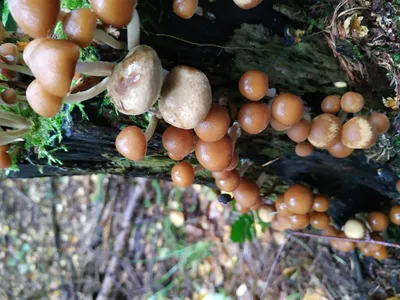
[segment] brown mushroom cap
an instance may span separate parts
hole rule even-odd
[[[267,94],[269,86],[268,81],[268,76],[263,72],[256,70],[250,70],[245,72],[240,79],[238,84],[240,93],[249,100],[254,101],[259,101]]]
[[[255,211],[259,209],[259,208],[262,204],[261,198],[258,198],[255,204],[250,207],[251,212],[252,211]]]
[[[287,216],[293,215],[293,212],[290,211],[284,201],[284,194],[280,194],[275,202],[275,207],[278,213],[283,216]]]
[[[368,247],[369,252],[374,252],[380,250],[383,246],[379,244],[373,243],[364,243],[363,245]],[[380,233],[374,232],[373,231],[370,235],[370,239],[372,240],[379,241],[383,241],[383,237],[378,234]]]
[[[373,253],[373,257],[379,260],[382,260],[388,258],[389,256],[388,252],[386,247],[382,246],[381,248]]]
[[[366,229],[364,225],[360,220],[354,219],[350,219],[345,223],[344,227],[344,231],[345,235],[349,238],[357,239],[361,239],[365,237]]]
[[[269,204],[263,204],[258,208],[258,212],[257,212],[259,217],[264,223],[268,223],[272,221],[273,217],[274,216],[276,211],[274,206]]]
[[[341,122],[339,118],[331,114],[324,113],[314,118],[311,124],[310,135],[309,133],[308,139],[313,146],[324,149],[329,148],[335,145],[335,143],[339,140],[340,136],[341,128]]]
[[[121,131],[118,135],[115,143],[116,147],[120,154],[130,160],[135,161],[141,161],[145,157],[147,150],[147,142],[145,136],[139,127],[135,126],[128,126]]]
[[[301,184],[294,184],[288,188],[284,195],[284,201],[286,205],[290,211],[296,214],[304,214],[309,213],[313,205],[313,195],[309,188]]]
[[[17,103],[17,96],[15,90],[12,88],[8,88],[1,93],[1,97],[4,102],[9,105],[12,105]]]
[[[8,0],[8,6],[13,17],[16,22],[23,31],[34,38],[39,38],[46,37],[52,34],[57,22],[60,9],[60,0]]]
[[[288,217],[291,225],[291,228],[295,230],[299,230],[304,228],[308,226],[310,223],[310,216],[307,214],[295,214]]]
[[[180,156],[172,154],[173,153],[168,153],[168,155],[172,160],[179,161],[184,159],[184,156]]]
[[[159,101],[159,110],[164,120],[168,123],[177,127],[185,129],[193,129],[206,118],[211,107],[212,99],[211,86],[205,74],[200,71],[190,67],[184,66],[177,66],[169,72],[162,87],[161,93],[161,97]]]
[[[225,171],[217,172],[212,172],[212,176],[217,180],[221,180],[226,179],[231,175],[231,172],[227,170],[223,170]]]
[[[315,212],[310,213],[310,223],[315,229],[322,230],[328,226],[330,221],[328,214],[324,212],[317,212],[313,211]]]
[[[234,152],[233,157],[231,163],[226,169],[227,171],[231,171],[231,170],[235,169],[239,161],[239,156],[237,152]]]
[[[331,246],[336,249],[343,252],[349,252],[354,251],[356,244],[353,242],[338,240],[332,240],[331,242]],[[344,232],[340,232],[337,237],[341,237],[345,238],[346,236]]]
[[[230,176],[224,179],[217,179],[215,183],[222,191],[228,192],[232,192],[239,186],[240,182],[240,175],[238,171],[236,170],[232,170],[234,171],[230,171]]]
[[[144,45],[140,45],[133,48],[124,59],[115,68],[108,83],[108,92],[112,99],[112,101],[119,111],[127,115],[139,115],[144,113],[155,104],[160,94],[161,88],[163,82],[162,67],[161,62],[155,50],[148,46]]]
[[[330,202],[328,197],[324,195],[320,194],[316,195],[313,205],[312,209],[318,212],[324,212],[328,210],[329,208]]]
[[[195,13],[198,6],[198,0],[174,0],[173,3],[173,12],[183,19],[188,19],[192,18]]]
[[[91,7],[94,12],[98,18],[103,24],[110,25],[116,28],[121,28],[127,26],[130,22],[133,16],[133,12],[136,5],[137,0],[90,0]]]
[[[329,153],[333,156],[339,158],[343,158],[347,157],[353,153],[354,151],[354,149],[349,148],[344,145],[339,141],[337,141],[332,147],[328,148]]]
[[[234,0],[234,3],[240,8],[245,10],[253,8],[259,5],[263,0]]]
[[[11,80],[15,78],[17,73],[14,71],[4,68],[0,68],[0,74],[5,77],[9,80]],[[0,63],[3,63],[8,64],[5,59],[0,57]]]
[[[292,94],[288,93],[282,93],[273,100],[271,109],[272,115],[277,121],[284,125],[292,126],[298,123],[301,119],[303,117],[304,107],[303,101],[298,97]]]
[[[164,132],[162,136],[162,143],[164,147],[172,156],[176,158],[180,158],[180,160],[187,155],[193,150],[194,142],[194,136],[192,131],[183,129],[177,128],[173,126],[169,126]]]
[[[171,177],[174,184],[175,185],[182,188],[190,186],[193,183],[194,179],[194,170],[192,166],[192,165],[187,162],[180,162],[173,167],[171,173]]]
[[[367,257],[371,257],[373,254],[368,248],[367,246],[363,246],[360,244],[366,244],[364,243],[358,243],[357,245],[359,248],[362,254]]]
[[[369,116],[368,120],[376,129],[378,134],[381,134],[387,132],[390,127],[390,121],[388,117],[384,114],[380,113],[374,113]]]
[[[279,231],[283,231],[288,229],[292,229],[290,219],[289,221],[289,217],[277,214],[278,215],[274,215],[271,221],[271,226],[274,230]]]
[[[277,131],[283,131],[288,129],[292,126],[288,126],[283,124],[278,121],[271,115],[270,122],[271,127]]]
[[[339,231],[334,227],[330,225],[329,225],[323,229],[322,235],[324,236],[337,237],[339,235]]]
[[[238,202],[235,202],[235,206],[236,210],[240,213],[247,213],[251,210],[250,209],[249,207],[245,207],[241,206]]]
[[[340,104],[343,111],[350,113],[354,113],[358,112],[363,108],[364,104],[364,100],[362,95],[358,93],[354,92],[346,92],[341,98]]]
[[[354,117],[345,123],[342,128],[341,141],[346,147],[354,149],[366,149],[372,146],[376,142],[377,133],[375,128],[367,119],[363,117],[358,116]]]
[[[302,142],[298,144],[297,144],[295,148],[295,152],[298,156],[303,157],[305,157],[311,155],[313,151],[313,146],[308,142]]]
[[[268,107],[266,104],[259,102],[249,102],[242,106],[238,114],[238,120],[241,127],[244,131],[250,134],[258,134],[262,132],[268,125],[270,120],[270,112]]]
[[[257,184],[251,180],[244,178],[242,178],[238,187],[233,192],[234,197],[237,202],[243,207],[249,207],[249,208],[255,205],[259,201],[260,197],[260,190]]]
[[[12,165],[12,159],[10,155],[6,152],[0,152],[0,169],[7,169],[11,167]]]
[[[206,142],[199,139],[196,144],[195,151],[196,157],[200,164],[206,169],[213,172],[219,172],[225,170],[230,164],[232,160],[233,155],[232,150],[232,139],[226,134],[223,138],[215,142]]]
[[[400,225],[400,205],[396,205],[391,208],[389,215],[391,222],[392,222],[397,225]]]
[[[321,104],[321,109],[324,113],[328,113],[335,114],[339,112],[341,107],[340,106],[340,102],[341,100],[339,96],[335,95],[330,95],[326,97],[325,97]]]
[[[228,113],[225,108],[218,104],[212,104],[211,108],[208,114],[204,120],[194,128],[196,135],[202,140],[208,142],[213,142],[218,140],[224,137],[227,132],[229,128],[230,122],[230,118]]]
[[[88,8],[80,8],[72,11],[65,15],[63,19],[63,28],[64,32],[68,39],[76,43],[82,48],[88,47],[92,42],[95,34],[97,19],[96,15]]]
[[[11,43],[5,43],[0,45],[0,62],[11,65],[16,65],[18,62],[18,49],[16,45]],[[17,72],[3,68],[4,69],[0,68],[1,75],[5,76],[7,79],[11,80],[15,78]]]
[[[0,147],[0,152],[5,152],[9,150],[10,149],[10,145],[3,145],[1,146]]]
[[[34,111],[41,116],[46,118],[50,118],[56,116],[61,109],[63,103],[62,98],[49,93],[46,91],[38,80],[33,80],[26,90],[27,99],[29,104]]]
[[[75,68],[80,55],[80,49],[76,44],[70,41],[45,38],[35,40],[27,45],[24,52],[24,60],[29,67],[36,78],[47,92],[59,97],[63,97],[67,95],[70,90],[71,83],[75,73]]]
[[[370,226],[373,231],[381,232],[385,230],[388,226],[389,225],[389,221],[387,216],[381,212],[378,212],[374,211],[376,212],[371,212],[369,213],[367,218],[369,226]]]
[[[397,180],[395,185],[397,192],[399,192],[400,194],[400,180]]]
[[[295,142],[298,143],[302,142],[306,140],[309,134],[311,127],[311,126],[310,122],[304,119],[303,119],[298,123],[296,124],[287,130],[287,134],[290,139]]]

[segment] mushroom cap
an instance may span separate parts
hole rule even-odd
[[[321,109],[324,113],[328,113],[335,114],[339,112],[341,107],[340,104],[341,100],[339,96],[335,95],[330,95],[326,97],[325,97],[321,104]]]
[[[310,122],[304,119],[303,118],[300,122],[291,127],[292,128],[287,129],[287,134],[290,139],[295,142],[298,143],[302,142],[306,140],[309,134],[311,127],[311,126]]]
[[[263,103],[259,102],[249,102],[242,106],[238,114],[238,120],[241,127],[244,131],[250,134],[258,134],[262,132],[268,126],[270,119],[270,111],[267,105]]]
[[[400,193],[400,180],[397,180],[395,185],[396,191]]]
[[[278,131],[283,131],[288,129],[292,126],[288,126],[283,124],[278,121],[271,115],[270,122],[271,127],[275,130]]]
[[[289,217],[278,214],[274,215],[271,221],[271,226],[274,230],[279,231],[283,231],[288,229],[292,229],[292,227]]]
[[[1,145],[0,148],[0,152],[5,152],[9,150],[10,149],[10,145],[8,144],[6,145]]]
[[[192,131],[178,128],[173,126],[169,126],[164,132],[162,136],[162,143],[164,147],[168,152],[170,154],[175,158],[180,158],[180,160],[187,155],[193,150],[194,142],[194,136]]]
[[[308,142],[302,142],[298,144],[297,144],[295,148],[295,152],[298,156],[303,157],[305,157],[311,155],[313,151],[313,146]]]
[[[376,129],[367,119],[363,117],[358,116],[354,117],[345,123],[342,128],[341,138],[341,142],[347,147],[353,149],[366,149],[370,147],[375,143],[377,135]]]
[[[183,19],[190,19],[195,13],[198,6],[198,0],[174,0],[173,3],[173,12]]]
[[[0,22],[0,42],[3,42],[8,36],[7,32],[2,22]]]
[[[356,245],[354,242],[338,240],[332,240],[331,242],[331,246],[336,249],[343,252],[349,252],[354,251]],[[346,238],[346,236],[344,232],[339,232],[338,237]]]
[[[213,142],[218,140],[224,137],[227,132],[229,128],[230,122],[230,118],[228,113],[226,109],[220,105],[213,103],[205,119],[194,128],[196,135],[202,140],[208,142]]]
[[[347,157],[353,153],[354,151],[354,149],[349,148],[344,145],[339,141],[337,141],[332,147],[328,148],[329,153],[333,156],[339,158],[343,158]]]
[[[295,95],[288,93],[282,93],[273,100],[271,108],[272,116],[283,125],[292,126],[298,123],[301,119],[303,117],[304,107],[303,101]]]
[[[61,109],[63,103],[62,98],[49,93],[46,91],[38,80],[33,80],[26,90],[27,99],[29,104],[34,111],[41,116],[46,118],[50,118],[56,116]]]
[[[268,76],[263,72],[256,70],[249,70],[242,75],[240,79],[238,84],[240,93],[249,100],[254,101],[259,101],[267,94],[269,86],[268,80]]]
[[[162,87],[160,100],[159,101],[159,110],[164,120],[168,123],[177,127],[185,129],[193,129],[206,118],[211,107],[212,97],[211,86],[205,74],[198,70],[187,66],[177,66],[169,72]]]
[[[323,113],[312,120],[311,126],[310,133],[308,137],[309,142],[315,147],[325,149],[334,146],[340,137],[341,127],[342,127],[341,122],[339,118],[331,114]]]
[[[60,0],[8,0],[8,7],[15,21],[24,32],[34,38],[42,38],[51,35],[57,23],[60,7]]]
[[[222,191],[228,192],[232,192],[239,186],[241,178],[239,172],[236,170],[232,170],[234,171],[230,171],[230,176],[224,179],[217,179],[215,183]]]
[[[294,214],[288,217],[291,225],[291,228],[295,230],[299,230],[304,228],[308,226],[310,223],[310,218],[309,214]]]
[[[258,198],[255,204],[252,206],[250,208],[251,211],[255,211],[258,210],[261,205],[262,205],[261,198]]]
[[[70,12],[64,16],[63,21],[63,28],[64,32],[68,39],[76,43],[82,48],[88,47],[92,43],[95,33],[97,21],[96,15],[88,8],[79,8]]]
[[[36,78],[47,92],[59,97],[64,97],[69,93],[72,80],[75,73],[75,68],[80,55],[80,49],[75,43],[65,40],[58,40],[46,38],[35,40],[27,45],[24,52],[24,60]]]
[[[139,127],[135,126],[128,126],[121,131],[118,135],[116,139],[115,145],[119,153],[128,159],[134,161],[141,161],[145,157],[147,150],[147,142],[145,136]]]
[[[15,65],[18,63],[18,55],[19,53],[17,45],[10,43],[5,43],[0,45],[0,57],[4,62],[8,64]]]
[[[8,88],[1,93],[1,97],[4,103],[8,104],[9,105],[13,105],[17,103],[17,96],[15,90],[12,88]]]
[[[12,165],[12,159],[10,155],[6,152],[0,152],[0,169],[7,169],[11,167]]]
[[[9,70],[5,68],[0,68],[0,74],[7,78],[9,80],[13,80],[16,76],[16,72],[11,70]],[[6,60],[5,59],[0,57],[0,62],[7,64],[8,64]]]
[[[263,0],[234,0],[234,3],[239,7],[242,9],[246,9],[245,10],[253,8],[259,5]]]
[[[121,28],[127,26],[130,22],[133,16],[133,12],[136,5],[137,0],[90,0],[91,7],[94,12],[98,18],[103,24],[110,25],[116,28]]]
[[[320,194],[319,194],[315,197],[312,209],[318,212],[324,212],[328,210],[329,209],[330,201],[328,197],[324,195]]]
[[[257,204],[258,200],[260,200],[260,190],[257,184],[253,181],[242,177],[239,185],[233,192],[234,197],[237,202],[243,207],[249,207],[249,208]]]
[[[330,219],[327,213],[323,212],[317,212],[315,211],[310,213],[310,222],[311,226],[315,228],[315,229],[322,230],[326,228],[329,225]]]
[[[383,246],[379,244],[373,243],[365,243],[364,246],[365,244],[368,248],[369,252],[374,252],[380,250]],[[372,232],[370,235],[370,240],[381,241],[383,241],[383,237],[376,232]]]
[[[382,260],[388,258],[389,256],[388,252],[386,247],[382,246],[381,248],[373,253],[373,257],[379,260]]]
[[[369,257],[373,256],[373,253],[369,250],[367,246],[362,246],[367,243],[357,243],[357,247],[358,246],[360,251],[364,256]]]
[[[313,195],[310,189],[305,186],[301,184],[294,184],[288,188],[284,195],[284,201],[289,210],[293,213],[298,214],[304,214],[309,213],[313,205]]]
[[[350,113],[354,113],[358,112],[363,108],[364,104],[364,100],[362,95],[358,93],[354,92],[346,92],[341,98],[340,104],[343,111]]]
[[[376,128],[378,134],[381,134],[387,132],[390,127],[390,121],[388,117],[385,114],[381,113],[373,113],[368,117],[368,121]]]
[[[267,204],[263,204],[258,208],[258,212],[257,212],[259,217],[264,223],[268,223],[272,221],[274,214],[275,216],[276,211],[275,207],[273,205]]]
[[[361,239],[365,237],[366,229],[364,225],[360,220],[354,219],[350,219],[345,223],[344,227],[344,231],[345,235],[349,238],[357,239]]]
[[[182,188],[190,186],[193,183],[195,174],[193,168],[191,164],[187,162],[180,162],[173,167],[171,173],[171,177],[174,184],[175,185]]]
[[[240,213],[247,213],[251,210],[250,209],[249,207],[245,207],[241,206],[238,202],[235,202],[235,209]]]
[[[389,224],[389,221],[387,216],[383,213],[374,211],[369,213],[367,218],[370,228],[374,231],[380,232],[385,231]]]
[[[397,225],[400,225],[400,205],[396,205],[391,208],[389,215],[391,222]]]
[[[217,180],[221,180],[226,179],[231,175],[231,172],[227,170],[223,170],[225,171],[216,172],[212,172],[212,176]]]
[[[121,113],[128,115],[139,115],[144,113],[155,104],[160,94],[161,88],[163,82],[162,67],[161,62],[155,50],[148,46],[144,45],[140,45],[133,48],[124,59],[115,68],[108,83],[108,92],[111,97],[114,104]]]
[[[231,171],[235,169],[236,168],[239,161],[239,156],[237,152],[235,151],[233,155],[233,157],[231,163],[226,169],[227,171]]]
[[[323,229],[322,235],[324,236],[337,237],[339,235],[339,231],[334,227],[331,225],[329,225]]]
[[[278,213],[279,214],[283,216],[287,216],[293,215],[293,212],[290,211],[284,201],[284,194],[280,194],[275,202],[275,207]]]
[[[225,170],[230,164],[232,160],[233,155],[232,150],[232,139],[226,134],[223,138],[215,142],[207,142],[200,140],[197,141],[195,149],[195,154],[197,159],[202,166],[206,169],[213,172],[219,172]]]

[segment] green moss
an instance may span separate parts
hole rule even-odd
[[[147,169],[151,170],[151,172],[155,174],[160,173],[165,173],[166,171],[171,169],[175,162],[167,157],[154,155],[146,156],[142,161],[138,162],[134,162],[127,159],[121,156],[115,157],[108,154],[102,155],[111,161],[112,161],[115,166],[113,169],[117,168],[121,168],[125,170],[136,168]]]
[[[61,1],[61,5],[64,9],[65,8],[72,10],[78,8],[87,7],[85,8],[90,8],[90,4],[88,0],[63,0]]]

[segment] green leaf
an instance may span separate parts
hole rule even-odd
[[[232,224],[231,236],[231,240],[234,242],[241,243],[245,242],[247,240],[253,240],[256,235],[254,224],[254,219],[253,215],[243,214]]]
[[[4,0],[4,1],[1,5],[1,14],[2,20],[1,20],[5,27],[5,24],[6,26],[10,14],[8,6],[8,0]]]

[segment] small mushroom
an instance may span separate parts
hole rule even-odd
[[[339,96],[335,95],[330,95],[326,97],[325,97],[321,104],[321,110],[325,113],[335,114],[339,112],[341,107],[340,104],[341,100]]]
[[[232,170],[234,171],[230,171],[230,175],[226,178],[222,179],[216,179],[215,184],[216,182],[217,187],[221,189],[222,191],[227,192],[232,192],[239,186],[240,182],[241,181],[239,172],[236,170]]]
[[[354,92],[346,92],[341,98],[340,104],[343,111],[349,113],[356,113],[360,111],[363,108],[364,104],[364,100],[362,95],[358,93]]]
[[[188,19],[192,18],[195,14],[202,16],[203,14],[203,10],[202,8],[198,6],[198,0],[173,0],[173,12],[183,19]]]
[[[223,170],[225,171],[216,172],[212,172],[212,176],[217,180],[221,180],[226,179],[231,175],[231,172],[228,170]]]
[[[341,138],[341,142],[347,147],[353,149],[366,149],[370,147],[375,143],[377,135],[376,129],[365,117],[356,116],[351,119],[344,124],[342,128]]]
[[[217,141],[225,136],[229,128],[230,122],[230,118],[228,113],[225,108],[218,104],[212,104],[211,108],[208,114],[205,119],[194,128],[196,135],[202,140],[208,142],[213,142]]]
[[[262,132],[268,126],[270,119],[270,111],[267,105],[263,103],[259,102],[249,102],[242,106],[238,114],[238,120],[241,127],[244,131],[250,134],[258,134]]]
[[[350,219],[345,223],[344,228],[344,232],[347,238],[360,239],[364,238],[366,233],[366,229],[364,225],[360,220],[354,219]]]
[[[249,9],[253,8],[259,5],[263,0],[233,0],[236,5],[242,9],[246,10]]]
[[[389,221],[387,216],[381,212],[373,211],[374,212],[370,212],[367,217],[368,223],[370,227],[373,231],[380,232],[385,231],[389,224]]]
[[[268,76],[263,72],[256,70],[249,70],[241,76],[238,84],[240,93],[249,100],[254,101],[258,101],[265,97],[268,91],[269,85],[268,80]]]
[[[287,134],[290,139],[295,142],[298,143],[305,141],[309,135],[311,127],[311,126],[310,122],[304,119],[303,119],[298,123],[287,130]]]
[[[339,141],[337,141],[332,147],[328,148],[328,152],[333,156],[339,158],[343,158],[347,157],[353,153],[354,151],[354,149],[349,148],[344,145]]]
[[[288,188],[284,195],[284,201],[289,210],[293,213],[298,214],[304,214],[309,213],[313,205],[313,195],[309,188],[301,184],[294,184]]]
[[[308,226],[310,223],[310,216],[307,214],[294,214],[288,217],[291,225],[291,228],[295,230],[299,230],[304,228]]]
[[[123,61],[116,66],[112,74],[108,83],[108,92],[112,99],[112,101],[120,112],[127,115],[139,115],[144,113],[155,104],[160,94],[163,79],[161,62],[156,52],[151,47],[144,45],[139,45],[130,51]]]
[[[68,13],[64,16],[63,21],[63,26],[64,32],[68,39],[76,43],[82,48],[88,47],[92,42],[94,38],[96,29],[97,19],[96,15],[88,8],[79,8]]]
[[[243,213],[247,213],[251,210],[250,209],[249,207],[243,207],[242,204],[241,206],[239,202],[235,202],[235,207],[236,211],[238,211],[240,213],[245,214]]]
[[[262,204],[258,209],[257,213],[262,222],[266,223],[270,223],[276,213],[276,211],[273,205],[267,204]]]
[[[10,149],[10,145],[8,144],[6,145],[4,145],[0,146],[0,152],[5,152],[9,150]]]
[[[136,0],[90,0],[91,7],[94,12],[102,23],[106,25],[110,25],[116,28],[123,28],[129,24],[133,16],[134,10],[136,6]]]
[[[277,211],[280,215],[288,217],[289,216],[294,214],[288,209],[288,208],[284,201],[284,194],[280,194],[275,202],[275,207]]]
[[[302,143],[298,143],[295,148],[295,152],[298,156],[303,157],[305,157],[311,155],[313,152],[313,146],[308,142],[300,142]]]
[[[382,246],[381,248],[373,253],[373,257],[379,260],[387,259],[389,256],[388,252],[386,247]]]
[[[303,101],[298,97],[292,94],[288,93],[282,93],[273,100],[271,108],[272,116],[279,122],[284,125],[288,126],[292,126],[298,123],[301,119],[303,117],[304,107]]]
[[[50,118],[56,116],[61,109],[62,105],[62,98],[49,93],[45,90],[38,80],[34,80],[28,87],[26,91],[28,102],[31,107],[35,112],[41,116],[46,118]]]
[[[260,190],[258,186],[254,181],[244,178],[242,178],[239,185],[233,192],[234,197],[237,202],[243,207],[249,207],[249,208],[255,205],[260,199]]]
[[[332,225],[328,225],[328,226],[324,228],[322,234],[323,236],[332,237],[337,237],[339,235],[339,231],[334,227]]]
[[[356,244],[353,242],[341,240],[332,240],[331,242],[331,246],[336,249],[343,252],[347,253],[348,252],[354,251]],[[345,233],[343,232],[339,232],[337,237],[345,238],[347,237]]]
[[[173,126],[169,126],[164,132],[162,136],[162,143],[164,147],[170,155],[172,159],[176,160],[180,160],[184,157],[188,155],[193,149],[194,145],[194,139],[193,132],[190,130],[181,129]],[[179,159],[173,159],[177,157]]]
[[[205,119],[211,107],[212,99],[211,86],[205,74],[200,71],[190,67],[184,66],[177,66],[169,72],[164,82],[161,92],[161,96],[159,102],[159,109],[162,116],[165,121],[173,126],[185,129],[193,129]]]
[[[324,212],[328,210],[329,208],[330,202],[328,197],[324,195],[320,194],[316,195],[313,205],[312,209],[318,212]]]
[[[8,105],[15,105],[18,101],[18,97],[14,89],[10,88],[8,88],[2,92],[0,97],[3,102]]]
[[[1,152],[0,153],[0,169],[7,169],[11,167],[12,165],[12,160],[11,156],[7,152],[3,151]]]
[[[395,187],[397,192],[400,193],[400,179],[396,181]]]
[[[328,226],[329,224],[329,217],[327,213],[323,212],[315,212],[315,211],[310,214],[310,222],[311,226],[315,228],[315,229],[322,230]]]
[[[274,230],[278,231],[282,231],[290,229],[292,229],[292,227],[289,217],[278,214],[274,216],[271,221],[271,226]]]
[[[309,142],[315,147],[325,149],[334,146],[340,137],[341,127],[341,122],[338,117],[331,114],[323,113],[312,120],[310,132],[308,138]]]
[[[192,165],[187,162],[180,162],[173,167],[171,173],[171,177],[173,182],[176,186],[184,188],[190,186],[193,182],[195,173],[193,168]]]
[[[200,140],[197,141],[195,151],[196,157],[200,164],[206,169],[213,172],[219,172],[225,170],[230,164],[232,160],[233,155],[232,148],[232,141],[228,134],[223,137],[223,138],[215,142],[207,142]]]
[[[368,121],[376,128],[378,134],[382,134],[387,132],[390,127],[390,121],[388,117],[385,114],[381,113],[373,113],[368,117]]]
[[[288,129],[292,126],[288,126],[283,124],[278,121],[272,116],[271,115],[270,122],[271,127],[277,131],[283,131]]]
[[[5,43],[0,45],[0,61],[6,64],[11,65],[16,65],[18,62],[18,56],[19,54],[18,49],[16,45],[11,43]],[[5,76],[8,80],[13,80],[16,76],[16,72],[5,68],[0,68],[1,75]]]
[[[389,215],[391,222],[397,225],[400,225],[400,205],[394,205],[390,210]]]

